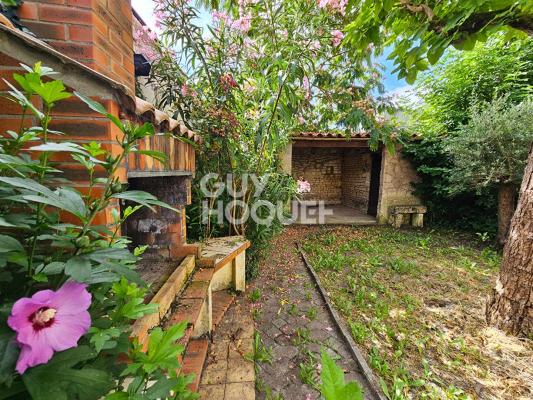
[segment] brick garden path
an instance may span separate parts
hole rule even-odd
[[[309,385],[304,383],[300,377],[300,363],[312,366],[316,375],[320,367],[318,360],[313,361],[314,354],[319,357],[321,347],[326,346],[331,355],[340,358],[338,362],[344,369],[347,379],[360,381],[366,394],[370,392],[363,377],[344,342],[334,326],[323,300],[316,289],[300,256],[295,247],[295,242],[303,239],[305,235],[320,228],[299,226],[286,228],[283,233],[274,239],[270,255],[263,261],[257,278],[252,281],[247,289],[247,302],[251,310],[255,310],[256,329],[260,334],[266,347],[272,349],[272,363],[260,363],[256,380],[256,399],[310,400],[318,398],[320,394]],[[249,296],[255,289],[261,293],[261,298],[253,304]]]

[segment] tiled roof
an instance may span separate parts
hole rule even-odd
[[[292,138],[299,138],[314,139],[312,138],[321,139],[366,139],[370,138],[370,132],[364,131],[360,131],[356,132],[353,132],[348,135],[335,132],[297,132],[293,133]]]
[[[169,132],[177,136],[185,137],[196,142],[202,142],[201,137],[186,127],[183,121],[174,119],[170,117],[164,112],[156,109],[154,105],[136,96],[135,103],[135,114],[144,122],[149,122],[158,128],[159,131],[164,132]]]

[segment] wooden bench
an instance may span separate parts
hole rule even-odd
[[[403,205],[398,206],[393,206],[389,207],[389,224],[396,228],[400,228],[404,223],[409,223],[411,226],[420,228],[423,227],[423,223],[424,215],[427,211],[427,207],[420,205],[409,205],[407,206]]]

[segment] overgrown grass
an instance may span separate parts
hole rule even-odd
[[[514,338],[505,338],[522,347],[514,352],[509,346],[502,348],[502,343],[485,324],[483,314],[485,297],[489,292],[501,261],[499,252],[485,245],[478,239],[455,232],[398,230],[377,227],[365,228],[323,228],[308,236],[303,246],[335,306],[345,318],[354,339],[366,354],[368,363],[382,380],[383,391],[389,399],[524,399],[533,397],[531,364],[527,368],[527,360],[533,358],[533,347],[530,341],[519,341]],[[500,348],[504,355],[498,355],[494,348]]]

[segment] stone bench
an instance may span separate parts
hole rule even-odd
[[[415,205],[413,206],[393,206],[389,207],[389,224],[396,228],[400,228],[404,223],[408,223],[412,226],[421,228],[423,225],[424,214],[427,212],[427,207],[419,205]]]

